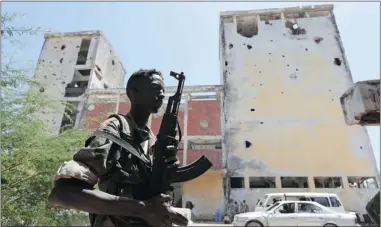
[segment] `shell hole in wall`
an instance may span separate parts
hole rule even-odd
[[[95,65],[97,70],[100,72],[102,72],[101,68],[97,65]]]
[[[253,112],[256,110],[253,108],[251,108],[250,111]]]
[[[340,66],[342,62],[341,59],[337,58],[334,58],[334,64],[338,66]]]
[[[314,42],[318,44],[325,39],[321,37],[314,37]]]
[[[67,47],[64,45],[63,45],[61,46],[61,50],[63,50]]]
[[[286,20],[285,25],[285,27],[290,29],[292,33],[292,35],[299,35],[306,34],[306,30],[298,25],[296,21],[296,20],[293,22],[289,21],[291,20]]]
[[[62,65],[64,58],[61,58],[59,61]]]
[[[248,15],[250,16],[245,16],[237,17],[237,33],[247,38],[250,38],[258,34],[258,23],[256,17],[256,15]]]
[[[115,65],[115,61],[113,59],[111,62],[113,66]]]
[[[246,148],[250,148],[252,145],[252,143],[248,141],[245,141],[245,146]]]
[[[247,45],[248,50],[252,49],[252,46],[251,45]]]
[[[229,49],[232,49],[234,47],[233,44],[229,44]]]

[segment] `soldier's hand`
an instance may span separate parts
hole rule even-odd
[[[145,202],[147,215],[146,216],[146,221],[150,226],[157,227],[169,227],[175,224],[181,226],[187,226],[188,222],[187,218],[175,211],[171,209],[170,205],[171,197],[168,195],[162,194],[155,197]]]
[[[177,151],[178,153],[177,147],[170,145],[171,146],[167,146],[167,155],[168,153],[166,160],[165,158],[165,163],[166,163],[168,168],[175,168],[179,166],[180,162],[177,157]]]

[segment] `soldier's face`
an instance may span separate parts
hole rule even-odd
[[[143,81],[142,82],[139,87],[137,91],[138,91],[136,99],[137,104],[143,109],[147,110],[150,113],[157,113],[161,106],[162,106],[164,97],[164,82],[162,78],[158,75],[154,75],[150,78],[148,78]]]

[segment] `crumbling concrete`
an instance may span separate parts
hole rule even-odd
[[[35,76],[44,86],[40,88],[40,92],[44,92],[54,99],[67,101],[75,105],[78,109],[79,114],[84,106],[84,96],[87,89],[97,89],[118,88],[124,82],[125,70],[115,52],[101,31],[85,31],[83,32],[55,33],[46,33],[45,39],[38,62]],[[47,114],[42,114],[42,118],[46,121],[51,129],[52,134],[57,134],[64,128],[68,126],[64,117],[65,106],[63,106],[55,112],[57,113]],[[73,115],[75,122],[78,117],[77,115]],[[69,124],[69,128],[74,126]]]
[[[367,81],[361,81],[356,83],[349,88],[345,92],[340,98],[340,102],[342,106],[345,120],[346,124],[351,125],[374,126],[380,126],[380,80],[369,80]]]
[[[300,177],[307,183],[301,188],[292,188],[292,191],[316,191],[313,179],[318,176],[329,176],[342,178],[343,189],[334,189],[344,195],[343,202],[353,207],[365,207],[368,197],[360,193],[359,197],[351,199],[352,193],[348,187],[348,176],[376,176],[378,172],[375,164],[371,146],[366,131],[360,127],[347,128],[342,116],[342,111],[339,101],[340,97],[353,83],[352,78],[333,13],[333,5],[232,12],[221,13],[220,36],[220,46],[221,78],[223,83],[222,116],[224,121],[222,125],[223,139],[224,163],[227,168],[224,183],[225,204],[232,199],[238,201],[248,197],[249,206],[254,207],[257,199],[266,193],[291,190],[282,187],[284,179]],[[254,190],[249,188],[249,177],[276,177],[276,188],[258,188]],[[255,18],[250,26],[257,27],[257,33],[250,37],[237,33],[239,18]],[[244,187],[231,189],[230,177],[241,177],[245,183]],[[267,14],[280,15],[270,18]],[[340,165],[337,165],[337,157],[340,157]],[[371,189],[370,194],[379,189]]]

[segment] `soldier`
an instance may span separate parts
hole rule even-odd
[[[54,206],[59,206],[89,212],[91,227],[118,226],[158,226],[187,225],[188,220],[180,214],[172,210],[169,203],[171,199],[168,195],[163,194],[147,200],[141,200],[141,192],[148,189],[142,187],[143,176],[150,170],[149,166],[138,159],[127,150],[110,140],[102,137],[90,136],[83,147],[73,156],[73,160],[66,162],[60,167],[54,180],[54,187],[49,197],[49,202]],[[153,69],[145,71],[141,69],[131,75],[127,83],[126,92],[131,104],[130,112],[126,115],[112,116],[101,124],[97,130],[110,133],[126,141],[135,148],[152,163],[153,152],[156,139],[151,130],[146,126],[151,113],[157,113],[163,103],[164,95],[164,80],[160,72]],[[167,147],[171,155],[166,161],[168,168],[178,167],[177,150],[173,147]],[[93,188],[98,183],[99,189]]]

